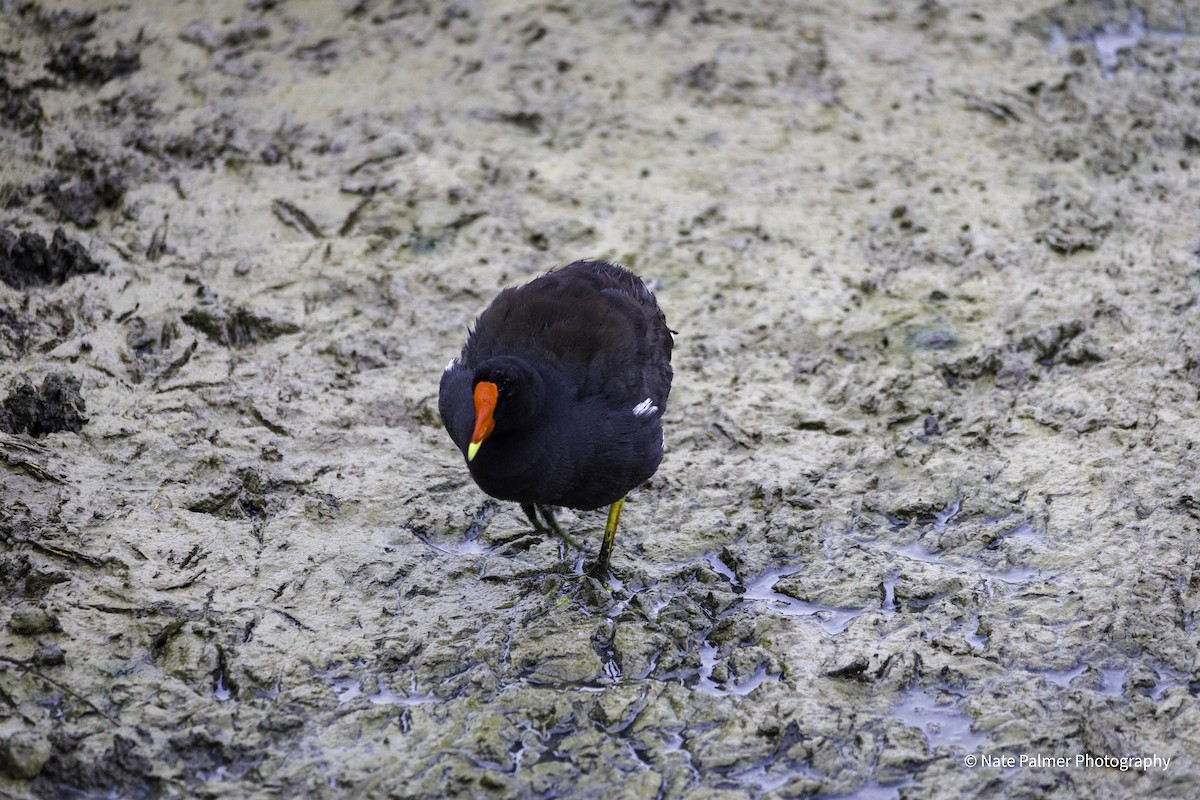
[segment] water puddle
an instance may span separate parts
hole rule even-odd
[[[964,697],[943,703],[920,687],[915,685],[903,693],[899,702],[891,711],[891,715],[908,726],[922,730],[932,751],[941,746],[969,753],[978,752],[987,740],[987,736],[971,732],[972,719],[959,709]]]
[[[997,582],[1012,586],[1025,586],[1042,577],[1040,571],[1034,568],[1026,567],[1015,567],[1007,570],[994,572],[982,572],[978,574],[983,578],[986,588],[991,589],[993,583]]]
[[[1159,674],[1159,678],[1153,687],[1149,687],[1138,689],[1144,694],[1156,700],[1161,699],[1169,689],[1182,687],[1186,689],[1194,696],[1200,693],[1200,685],[1190,680],[1190,675],[1186,672],[1165,667],[1158,666],[1153,668]]]
[[[969,573],[980,577],[988,589],[995,582],[1016,586],[1025,585],[1041,578],[1041,573],[1036,568],[1018,565],[999,570],[989,569],[986,565],[974,566],[962,563],[975,555],[947,554],[931,549],[925,545],[926,538],[955,528],[965,520],[957,519],[962,505],[956,500],[929,519],[906,521],[888,517],[892,533],[915,527],[916,535],[907,543],[897,544],[880,537],[866,538],[851,531],[846,536],[866,549],[891,553],[913,562],[937,564],[962,573]],[[995,550],[1001,543],[1013,543],[1032,547],[1041,541],[1042,535],[1027,518],[1022,518],[1016,525],[1003,533],[979,555],[986,559],[988,551]],[[896,611],[894,596],[896,573],[888,573],[884,580],[885,599],[882,609],[886,614]],[[1005,518],[983,520],[985,524],[1003,525]]]
[[[767,678],[778,679],[779,675],[770,675],[765,666],[760,666],[753,675],[740,684],[728,683],[718,683],[712,680],[712,674],[717,662],[718,647],[706,643],[700,647],[699,652],[701,663],[693,689],[715,696],[746,696],[763,683]]]
[[[1129,668],[1102,668],[1097,671],[1101,679],[1101,684],[1097,691],[1101,694],[1114,697],[1122,697],[1125,679]],[[1088,664],[1082,664],[1067,670],[1056,671],[1048,670],[1041,673],[1047,682],[1062,687],[1069,687],[1074,679],[1084,674],[1088,669]]]
[[[732,568],[728,565],[718,556],[709,552],[705,557],[708,562],[715,572],[726,578],[733,586],[740,586],[741,584]]]
[[[1154,36],[1169,39],[1180,39],[1186,34],[1182,31],[1162,31],[1146,28],[1143,13],[1134,10],[1127,25],[1120,26],[1111,22],[1106,24],[1102,30],[1094,32],[1085,37],[1067,38],[1060,26],[1052,26],[1050,45],[1051,49],[1059,49],[1071,42],[1090,42],[1095,49],[1102,73],[1106,79],[1112,79],[1120,65],[1120,53],[1135,48],[1146,36]]]
[[[898,546],[878,542],[874,543],[889,551],[913,561],[942,564],[947,562],[943,556],[925,548],[919,537],[907,544]]]
[[[914,780],[910,778],[901,782],[892,784],[881,784],[871,781],[858,788],[853,794],[823,797],[827,800],[899,800],[902,790],[913,785]]]
[[[1127,27],[1119,28],[1110,22],[1103,30],[1094,34],[1091,39],[1105,77],[1111,78],[1119,65],[1119,58],[1122,51],[1131,49],[1136,46],[1147,33],[1142,14],[1135,11]]]
[[[216,699],[220,702],[226,702],[232,698],[232,691],[224,684],[224,670],[219,670],[213,692]]]
[[[416,692],[415,675],[410,680],[410,691],[405,694],[400,694],[385,686],[381,685],[375,693],[366,696],[369,702],[376,705],[393,705],[409,707],[437,702],[438,698],[431,694]],[[337,695],[339,705],[344,704],[364,695],[362,687],[362,679],[348,676],[336,677],[327,674],[322,676]]]
[[[738,773],[732,773],[727,776],[747,787],[754,787],[762,792],[770,792],[780,789],[796,778],[806,777],[818,780],[824,777],[814,769],[802,767],[784,767],[777,765],[766,764]]]
[[[888,617],[894,616],[897,611],[897,607],[895,599],[895,588],[897,581],[898,575],[893,572],[885,576],[882,583],[884,592],[884,597],[881,606],[881,610],[884,615]]]
[[[913,561],[943,565],[960,572],[969,571],[979,576],[987,584],[998,582],[1012,586],[1022,586],[1031,583],[1039,578],[1041,574],[1036,568],[1024,566],[1016,566],[1003,570],[973,569],[964,569],[964,566],[924,547],[919,538],[905,545],[895,546],[882,541],[870,542],[861,542],[867,546],[871,546],[891,552]]]
[[[326,677],[326,681],[336,694],[339,704],[343,704],[352,700],[362,694],[361,685],[361,679],[353,678],[332,678]]]
[[[980,620],[978,614],[971,614],[966,629],[964,636],[965,640],[973,647],[981,652],[986,649],[989,638],[986,634],[980,634]]]
[[[1023,520],[1013,529],[1001,535],[1001,540],[1020,542],[1026,542],[1030,543],[1040,541],[1042,537],[1029,520]]]
[[[835,635],[844,631],[851,621],[870,610],[866,608],[842,608],[795,599],[774,589],[780,579],[796,574],[798,570],[787,571],[783,568],[769,569],[742,587],[734,571],[716,555],[706,553],[706,559],[715,571],[727,578],[736,589],[741,586],[744,600],[764,602],[771,611],[787,616],[810,619],[818,623],[829,633]]]
[[[383,705],[416,706],[436,702],[437,698],[431,694],[420,694],[416,693],[398,694],[387,688],[382,688],[377,692],[367,697],[372,704]]]
[[[434,550],[444,554],[458,557],[472,555],[486,554],[491,550],[481,542],[476,534],[475,538],[466,538],[456,543],[440,544],[433,541],[425,531],[415,528],[410,529],[414,536],[424,544]]]
[[[1119,697],[1123,695],[1123,688],[1128,669],[1124,668],[1114,668],[1112,669],[1101,669],[1102,684],[1099,690],[1101,694],[1109,696]]]
[[[868,608],[840,608],[796,599],[776,591],[774,587],[780,578],[787,577],[796,573],[777,570],[769,570],[745,586],[744,598],[748,600],[762,601],[773,611],[784,615],[812,619],[822,626],[826,632],[835,635],[843,632],[850,622],[868,611]]]
[[[977,653],[985,652],[989,639],[987,635],[980,633],[980,617],[973,613],[956,621],[944,631],[948,635],[958,635]]]
[[[1154,663],[1146,663],[1150,670],[1158,676],[1153,685],[1135,684],[1130,690],[1156,700],[1161,699],[1170,689],[1183,688],[1193,695],[1200,694],[1200,685],[1192,682],[1187,672],[1167,667]],[[1121,698],[1125,693],[1125,686],[1130,670],[1129,666],[1099,668],[1100,685],[1093,690],[1108,697]],[[1050,684],[1068,689],[1074,680],[1089,670],[1089,664],[1081,664],[1069,669],[1036,671]]]
[[[1055,671],[1047,670],[1041,673],[1047,682],[1060,686],[1065,687],[1069,686],[1072,680],[1085,672],[1087,668],[1086,664],[1066,670]]]
[[[677,754],[681,756],[693,781],[699,780],[701,774],[693,762],[692,754],[687,746],[687,742],[682,735],[682,730],[664,729],[662,733],[664,740],[661,751],[662,755]]]

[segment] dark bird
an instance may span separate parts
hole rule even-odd
[[[583,260],[553,270],[520,287],[504,289],[479,316],[459,357],[451,361],[440,378],[439,409],[446,429],[464,455],[472,477],[483,491],[498,499],[518,502],[537,531],[549,529],[562,536],[552,514],[555,506],[584,510],[611,506],[594,574],[605,575],[625,494],[653,476],[663,458],[664,438],[662,422],[673,374],[669,363],[674,340],[654,296],[637,276],[622,267],[602,261]]]

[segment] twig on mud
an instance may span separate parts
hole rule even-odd
[[[204,568],[181,582],[167,586],[161,587],[160,591],[169,591],[186,588],[191,586],[207,573],[207,568]]]
[[[289,226],[306,232],[316,238],[324,238],[324,234],[313,220],[299,207],[287,200],[278,198],[271,202],[272,211],[280,221]]]
[[[175,376],[181,368],[187,364],[198,347],[198,341],[194,339],[181,355],[171,362],[155,380],[156,387]]]
[[[11,541],[29,545],[42,553],[59,557],[74,562],[81,562],[90,566],[98,568],[102,567],[107,563],[103,559],[81,552],[44,544],[34,539],[22,538],[15,538]]]
[[[67,686],[49,677],[22,660],[6,656],[0,655],[0,661],[11,664],[55,687],[61,691],[88,706],[98,714],[113,724],[119,724],[118,720],[98,707],[95,703]]]
[[[373,198],[373,194],[369,194],[360,200],[358,204],[350,211],[338,232],[338,236],[347,236],[353,229],[356,225],[361,214],[368,204],[372,202]]]
[[[296,617],[286,612],[276,608],[270,608],[269,610],[279,615],[296,627],[306,631],[311,631],[312,629],[303,623]]]
[[[54,482],[65,486],[66,481],[50,472],[40,465],[32,461],[13,456],[6,453],[4,455],[4,462],[10,466],[22,469],[32,477],[38,480]]]
[[[388,153],[370,157],[356,164],[349,169],[347,174],[351,176],[366,167],[382,163],[402,157],[407,154],[408,148],[404,146],[399,146],[394,148]]]
[[[0,446],[6,451],[1,454],[5,463],[12,467],[22,469],[32,477],[38,480],[54,482],[60,484],[67,483],[64,479],[50,472],[44,467],[23,454],[27,453],[34,454],[45,453],[44,449],[39,446],[23,441],[19,438],[0,433]],[[11,449],[23,451],[21,454],[6,452]]]

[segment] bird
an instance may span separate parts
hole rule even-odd
[[[471,477],[485,493],[499,500],[518,502],[538,533],[554,532],[570,544],[553,517],[556,506],[588,511],[609,506],[602,543],[591,573],[604,579],[608,572],[615,534],[626,495],[654,475],[663,459],[665,443],[663,420],[673,376],[670,358],[675,340],[655,297],[638,276],[619,265],[601,260],[581,260],[553,269],[519,287],[503,289],[476,320],[461,351],[444,369],[439,385],[439,411],[446,430],[463,455]]]

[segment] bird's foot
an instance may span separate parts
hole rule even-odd
[[[587,572],[558,577],[555,586],[549,590],[555,595],[554,605],[559,606],[573,601],[595,609],[609,609],[616,601],[619,584],[615,585],[604,579],[598,578]]]
[[[603,585],[611,587],[613,586],[614,579],[607,565],[598,561],[589,565],[580,577],[589,577],[599,582]]]
[[[554,507],[547,505],[536,505],[532,503],[522,503],[521,507],[535,529],[540,533],[554,535],[570,547],[577,550],[581,549],[578,541],[563,531],[555,519]]]

